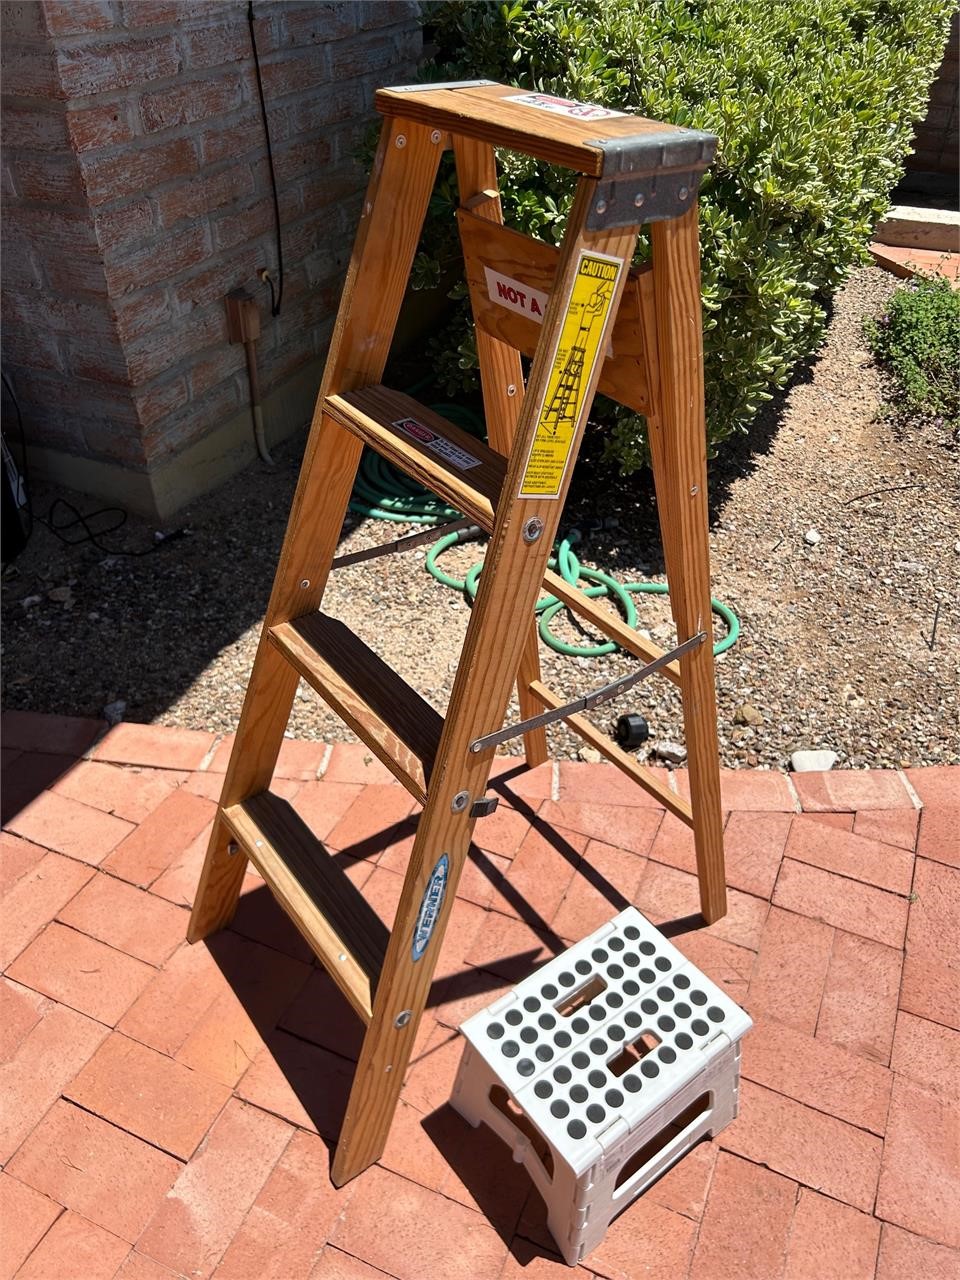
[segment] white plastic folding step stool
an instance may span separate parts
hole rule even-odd
[[[461,1026],[466,1043],[451,1103],[476,1128],[482,1121],[512,1146],[514,1159],[525,1166],[546,1203],[548,1226],[566,1262],[576,1266],[603,1238],[612,1219],[706,1135],[714,1136],[738,1113],[740,1040],[752,1025],[750,1018],[672,945],[635,908],[630,908],[547,964]]]

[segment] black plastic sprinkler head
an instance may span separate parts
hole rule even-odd
[[[632,713],[619,716],[617,721],[615,735],[618,745],[625,750],[635,750],[650,738],[650,731],[648,723],[642,715]]]

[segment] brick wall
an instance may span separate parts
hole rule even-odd
[[[948,174],[957,174],[960,154],[960,56],[960,15],[955,9],[943,62],[931,89],[927,114],[924,120],[916,129],[913,152],[907,163],[907,169]]]
[[[199,471],[186,467],[186,485],[154,482],[161,470],[202,450],[236,454],[231,465],[240,465],[251,452],[243,349],[227,344],[223,295],[242,284],[256,294],[264,321],[258,359],[273,437],[301,426],[332,323],[365,178],[354,154],[372,118],[375,87],[413,80],[420,51],[419,5],[405,0],[335,3],[256,0],[255,23],[279,191],[285,273],[282,314],[271,320],[268,295],[255,276],[260,267],[276,268],[273,210],[245,0],[32,0],[2,3],[4,256],[3,261],[3,359],[22,403],[34,459],[77,487],[124,496],[133,508],[169,508],[191,496]],[[295,384],[294,400],[269,396]],[[208,478],[217,479],[218,466],[207,456]]]

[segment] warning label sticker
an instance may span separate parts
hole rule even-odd
[[[484,264],[484,269],[489,297],[492,301],[508,309],[529,317],[538,323],[542,323],[543,315],[547,305],[548,295],[530,287],[518,280],[499,273]]]
[[[573,286],[559,338],[535,435],[527,461],[519,492],[521,498],[558,498],[586,400],[586,395],[597,359],[605,348],[605,336],[613,311],[612,303],[618,279],[625,265],[621,259],[587,251],[581,251]]]
[[[599,106],[539,93],[527,93],[506,96],[501,101],[512,102],[549,112],[587,121],[623,117],[626,113]]]
[[[464,471],[480,465],[481,460],[413,418],[407,418],[394,421],[392,425],[425,446],[459,470]]]

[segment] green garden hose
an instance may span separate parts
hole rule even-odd
[[[350,510],[361,515],[400,523],[419,524],[442,524],[460,518],[460,514],[369,449],[364,452],[350,504]],[[572,548],[581,535],[576,531],[560,540],[548,564],[573,586],[582,580],[594,584],[583,589],[590,598],[609,596],[615,601],[627,625],[636,628],[638,620],[633,594],[668,594],[668,584],[652,582],[620,582],[606,572],[581,565]],[[549,625],[564,605],[557,597],[549,595],[537,602],[539,636],[549,647],[566,656],[593,657],[613,653],[618,647],[612,640],[596,644],[572,645],[554,635]],[[464,592],[473,603],[483,562],[473,565],[462,580],[446,573],[436,563],[441,555],[457,542],[464,540],[462,531],[442,536],[426,556],[426,568],[436,580],[453,590]],[[710,607],[726,623],[727,635],[713,646],[717,656],[735,645],[741,627],[737,615],[725,604],[712,598]],[[438,413],[479,437],[483,426],[475,413],[456,405],[438,404],[430,406]]]

